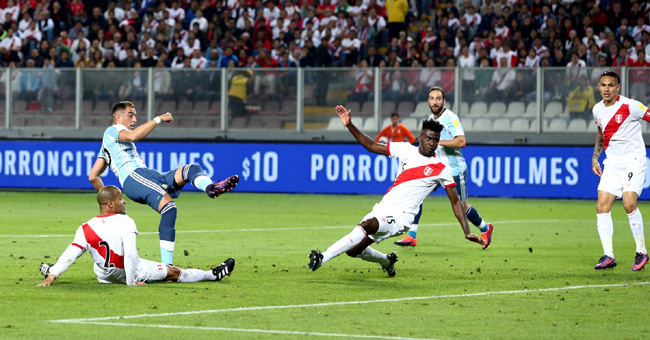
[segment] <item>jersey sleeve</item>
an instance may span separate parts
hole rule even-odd
[[[127,285],[134,286],[136,281],[136,272],[139,259],[136,242],[136,237],[138,234],[137,228],[134,220],[126,215],[124,215],[123,221],[121,221],[123,230],[121,238],[124,251],[124,267]]]
[[[65,250],[61,255],[57,261],[56,264],[50,267],[49,273],[58,277],[66,271],[67,271],[72,264],[81,256],[85,253],[89,246],[86,240],[83,232],[82,227],[79,227],[75,233],[75,237],[73,241]]]
[[[401,142],[389,142],[387,146],[390,158],[399,158],[401,154],[405,153],[405,148],[409,146],[413,146],[409,143]]]
[[[457,136],[464,136],[464,130],[462,125],[457,115],[449,115],[448,119],[445,120],[444,125],[444,126],[449,132],[452,137],[453,138]]]
[[[438,177],[437,181],[441,186],[446,187],[451,187],[456,186],[456,184],[453,177],[450,166],[446,164],[443,170]]]

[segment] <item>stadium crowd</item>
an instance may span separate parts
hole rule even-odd
[[[358,66],[364,59],[368,66],[500,66],[502,57],[511,67],[564,66],[571,63],[581,66],[650,66],[650,3],[639,0],[462,0],[442,2],[435,0],[306,0],[283,0],[273,1],[251,0],[130,1],[0,0],[0,39],[0,67],[133,67],[139,62],[142,67],[164,66],[175,68],[235,67]],[[408,27],[413,24],[420,25],[418,31]]]

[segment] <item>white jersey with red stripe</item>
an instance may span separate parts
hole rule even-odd
[[[400,164],[400,170],[394,184],[388,190],[379,204],[394,207],[398,207],[412,219],[418,212],[420,206],[424,200],[438,184],[445,187],[451,187],[456,185],[453,178],[450,167],[439,157],[435,155],[428,157],[421,154],[418,147],[405,142],[397,142],[387,144],[388,153],[391,158],[399,158]]]
[[[125,214],[110,214],[94,217],[82,225],[76,231],[73,242],[69,248],[76,248],[80,249],[69,257],[74,261],[88,249],[94,262],[94,272],[101,283],[125,283],[134,282],[139,259],[137,253],[135,239],[138,233],[134,220]],[[72,263],[61,264],[57,262],[49,271],[58,276],[68,268]],[[56,267],[62,265],[60,269]]]
[[[606,154],[605,165],[620,166],[642,161],[645,162],[646,153],[645,144],[642,135],[640,120],[650,121],[650,114],[647,107],[643,104],[635,100],[619,95],[615,103],[610,106],[606,106],[602,100],[593,107],[593,115],[596,123],[603,133],[603,146]]]

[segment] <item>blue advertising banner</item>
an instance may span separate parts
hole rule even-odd
[[[190,163],[198,163],[215,180],[235,174],[240,174],[240,183],[236,190],[242,192],[332,193],[347,194],[383,194],[391,185],[398,171],[398,160],[370,153],[357,144],[281,144],[259,143],[194,143],[138,142],[138,151],[147,165],[162,172]],[[598,179],[591,171],[592,147],[480,146],[467,146],[464,151],[469,168],[468,189],[470,196],[546,198],[595,198]],[[87,178],[100,148],[100,142],[63,141],[0,141],[0,187],[19,188],[93,189]],[[103,175],[104,183],[118,185],[116,177],[108,169]],[[645,191],[640,198],[650,200],[650,194]],[[650,182],[646,173],[646,189]],[[186,189],[195,190],[189,184]],[[441,189],[435,194],[443,194]]]

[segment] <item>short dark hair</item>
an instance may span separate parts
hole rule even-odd
[[[422,130],[428,129],[429,130],[440,133],[442,131],[443,127],[441,124],[436,121],[432,119],[427,119],[422,122]]]
[[[434,86],[430,88],[428,93],[430,94],[433,91],[440,91],[442,95],[444,101],[446,97],[446,96],[445,92],[443,88],[439,86]]]
[[[603,72],[602,72],[599,78],[599,82],[602,77],[612,77],[616,79],[616,85],[620,85],[621,83],[620,77],[617,73],[612,70],[607,70]]]
[[[115,103],[112,108],[112,115],[115,116],[116,112],[119,111],[126,109],[128,107],[133,107],[134,109],[135,105],[132,102],[128,101],[122,101]]]
[[[390,118],[397,116],[395,117],[399,117],[399,113],[395,112],[393,112],[390,117],[392,117]]]

